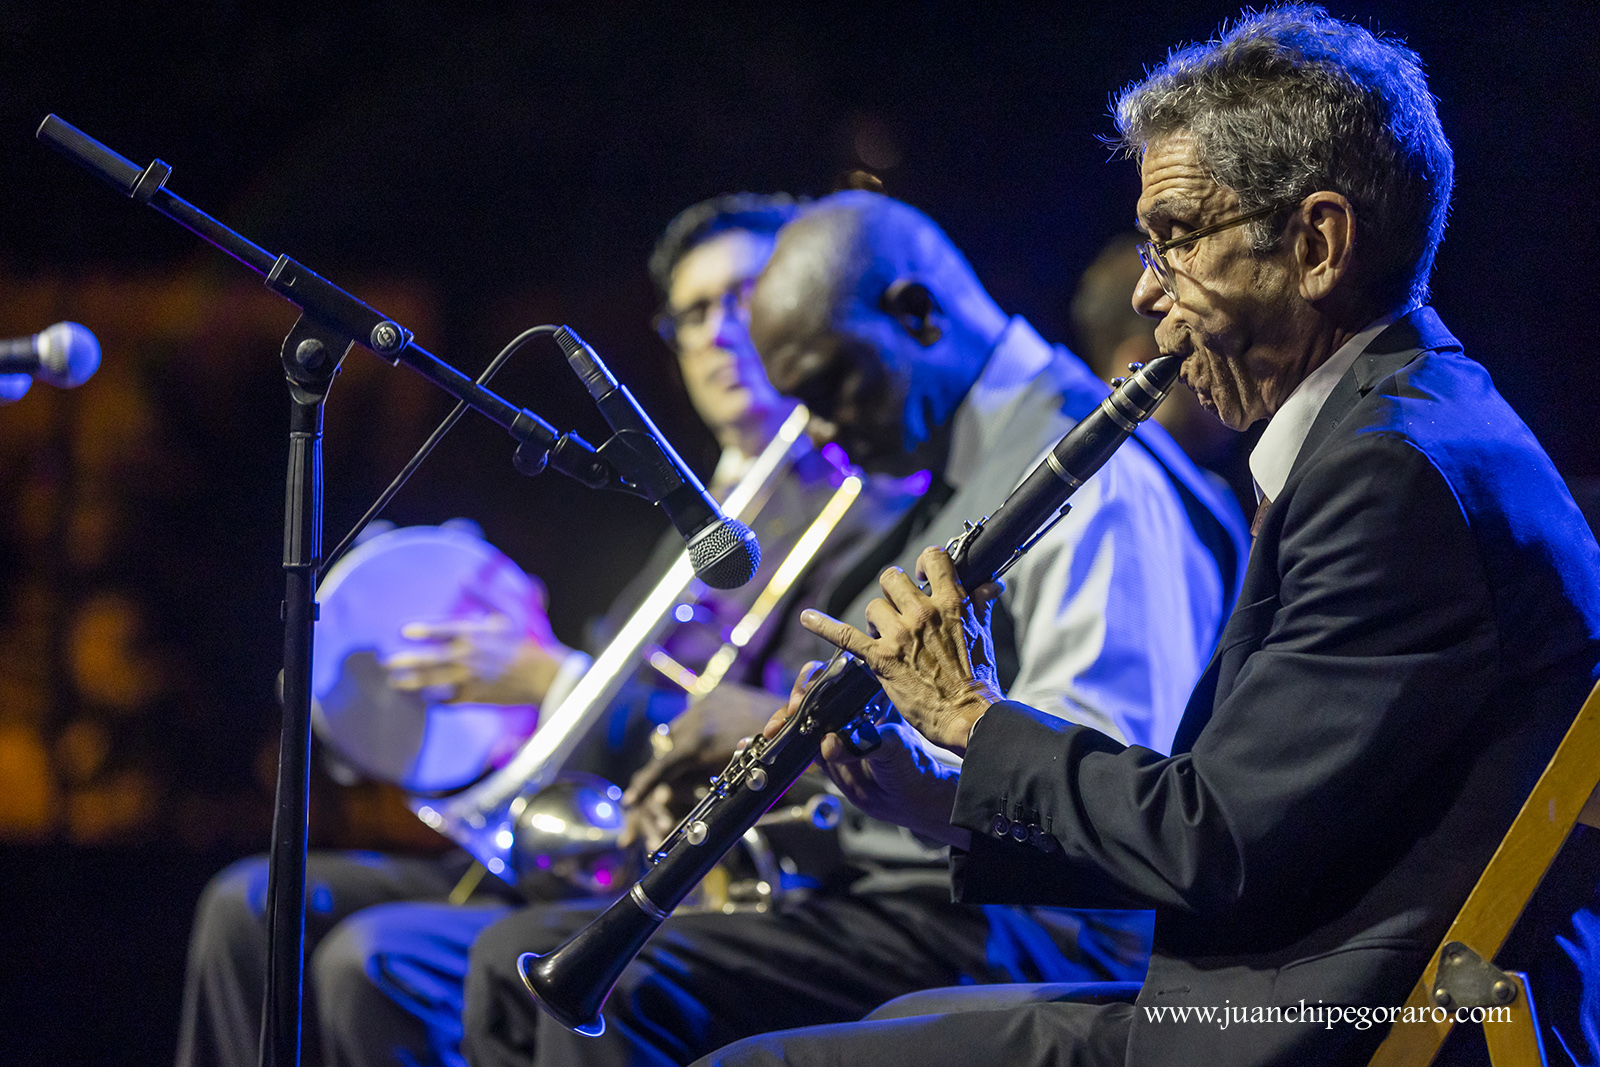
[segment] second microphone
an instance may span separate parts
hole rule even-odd
[[[555,339],[616,436],[599,450],[630,482],[661,507],[685,541],[697,577],[714,588],[730,589],[745,585],[754,575],[760,563],[760,548],[754,533],[744,524],[726,517],[715,501],[638,404],[627,388],[619,383],[592,348],[565,325],[555,333]]]

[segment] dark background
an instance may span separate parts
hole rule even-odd
[[[1214,3],[1115,5],[687,5],[592,2],[558,14],[533,4],[209,4],[8,5],[0,22],[0,188],[0,336],[27,334],[63,317],[86,322],[105,344],[103,371],[73,394],[37,387],[0,414],[0,932],[0,1063],[167,1062],[171,1054],[187,925],[198,888],[221,863],[265,846],[274,718],[285,399],[275,349],[295,317],[247,271],[153,211],[132,205],[32,139],[40,118],[52,111],[141,165],[157,155],[175,167],[168,187],[275,253],[287,252],[408,324],[433,353],[473,373],[523,326],[567,321],[598,347],[691,460],[706,469],[715,457],[647,323],[656,303],[643,264],[659,227],[689,202],[735,189],[824,195],[847,170],[864,167],[943,224],[1006,309],[1027,315],[1048,338],[1069,340],[1067,305],[1078,275],[1100,245],[1131,222],[1137,171],[1106,150],[1108,96],[1179,41],[1205,36],[1234,8]],[[1404,37],[1424,58],[1458,165],[1454,211],[1434,280],[1434,303],[1572,479],[1600,474],[1593,353],[1597,106],[1600,23],[1590,6],[1340,4],[1334,13]],[[503,433],[469,417],[390,511],[402,524],[474,515],[492,541],[549,584],[556,631],[570,642],[625,581],[663,523],[641,503],[513,473]],[[356,350],[329,402],[327,519],[338,537],[449,404],[413,375]],[[317,842],[431,848],[428,835],[390,797],[318,783]],[[496,381],[502,393],[598,443],[605,429],[553,350],[535,346]]]

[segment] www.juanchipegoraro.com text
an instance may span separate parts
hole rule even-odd
[[[1244,1026],[1274,1024],[1320,1025],[1330,1030],[1339,1025],[1349,1025],[1359,1030],[1387,1024],[1450,1023],[1510,1022],[1510,1008],[1505,1006],[1486,1007],[1396,1006],[1309,1005],[1302,1000],[1297,1006],[1262,1005],[1142,1006],[1146,1021],[1153,1023],[1177,1023],[1208,1024],[1224,1030],[1233,1025]]]

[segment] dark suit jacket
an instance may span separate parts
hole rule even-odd
[[[1186,712],[1173,757],[1130,747],[1016,704],[999,703],[980,721],[967,756],[953,822],[974,832],[973,850],[952,860],[957,894],[963,900],[1157,908],[1155,949],[1128,1040],[1128,1063],[1363,1063],[1386,1026],[1155,1022],[1145,1007],[1399,1006],[1578,708],[1600,663],[1600,551],[1539,444],[1429,308],[1398,320],[1369,346],[1326,403],[1253,547],[1239,603]],[[991,832],[1019,819],[1047,830],[1042,849]]]

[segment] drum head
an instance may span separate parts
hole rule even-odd
[[[398,691],[389,685],[383,664],[392,654],[420,647],[400,634],[406,623],[486,619],[497,614],[509,620],[508,635],[523,636],[542,610],[541,593],[514,562],[480,538],[459,528],[419,526],[390,530],[359,544],[332,568],[318,590],[320,609],[313,660],[313,727],[339,758],[364,775],[417,793],[438,794],[465,788],[516,748],[532,731],[538,709],[530,707],[439,702],[448,694]]]

